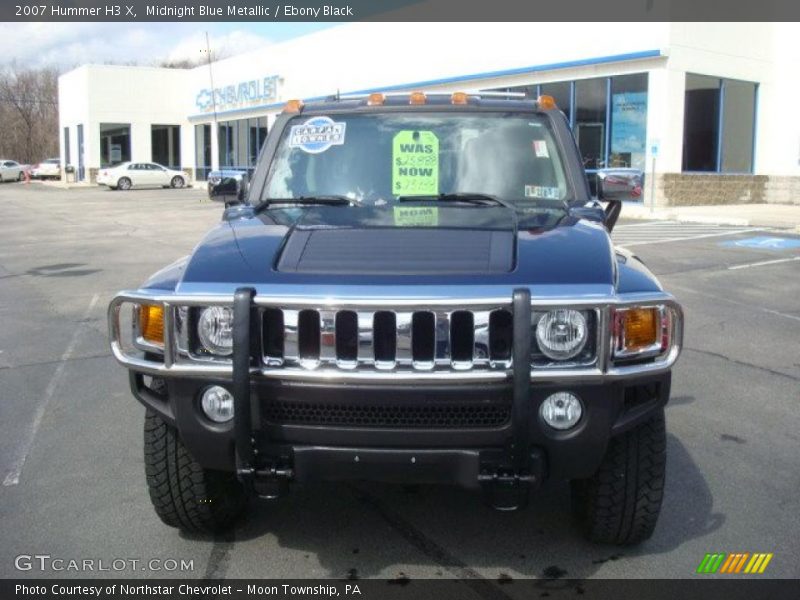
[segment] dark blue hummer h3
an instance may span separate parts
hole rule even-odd
[[[682,337],[682,309],[635,256],[614,247],[608,235],[620,211],[624,178],[601,172],[594,201],[567,121],[550,97],[534,99],[415,92],[410,94],[331,99],[309,105],[290,100],[269,134],[252,179],[222,172],[210,177],[211,195],[226,202],[224,217],[189,256],[161,270],[137,290],[118,293],[109,307],[110,345],[117,360],[129,370],[133,395],[146,406],[144,443],[147,482],[156,512],[166,524],[188,530],[215,531],[231,526],[251,496],[277,497],[293,483],[317,480],[364,480],[452,484],[484,490],[490,504],[507,510],[524,504],[529,492],[547,482],[571,482],[575,513],[590,540],[632,544],[652,535],[663,495],[666,450],[664,410]]]

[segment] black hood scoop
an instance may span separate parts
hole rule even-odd
[[[350,228],[337,228],[313,228],[293,229],[289,235],[277,264],[278,271],[309,274],[442,275],[455,274],[508,273],[514,268],[514,231],[461,228]]]

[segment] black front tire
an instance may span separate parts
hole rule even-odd
[[[592,542],[622,545],[633,545],[650,538],[655,528],[660,511],[664,491],[666,458],[666,434],[664,413],[662,409],[655,415],[633,429],[611,439],[600,467],[591,478],[572,481],[572,502],[576,518],[586,537]]]
[[[245,510],[247,505],[247,492],[233,473],[204,469],[189,453],[175,429],[163,421],[155,412],[148,410],[145,417],[144,434],[144,450],[146,477],[151,500],[157,514],[165,524],[188,532],[215,533],[230,529]]]
[[[172,178],[171,183],[171,187],[179,189],[184,187],[185,186],[185,182],[183,178],[179,176],[176,176]]]

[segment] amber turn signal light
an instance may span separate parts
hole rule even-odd
[[[539,108],[544,110],[555,109],[558,107],[553,97],[549,95],[540,95],[537,99],[537,103]]]
[[[289,113],[300,113],[304,105],[303,101],[298,99],[293,99],[288,101],[287,101],[284,107],[284,112]]]
[[[151,305],[140,305],[139,310],[139,323],[141,335],[144,340],[152,344],[163,345],[164,335],[164,321],[163,306],[159,305]]]
[[[451,104],[456,105],[466,105],[468,102],[468,95],[464,92],[454,92],[451,96]]]
[[[410,94],[409,99],[409,105],[422,105],[426,104],[426,96],[424,92],[419,91],[415,91]]]
[[[658,308],[633,308],[618,313],[620,338],[619,343],[619,350],[626,352],[635,352],[649,348],[657,344],[659,339],[660,313]]]
[[[385,104],[385,94],[378,92],[369,94],[367,102],[367,106],[379,106]]]

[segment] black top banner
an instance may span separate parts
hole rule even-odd
[[[222,2],[187,0],[164,1],[130,0],[59,1],[49,0],[2,0],[0,21],[83,22],[158,22],[170,21],[221,22],[244,21],[306,22],[391,21],[474,22],[528,21],[533,22],[560,21],[715,21],[800,21],[800,2],[795,0],[652,0],[335,0],[231,0]]]

